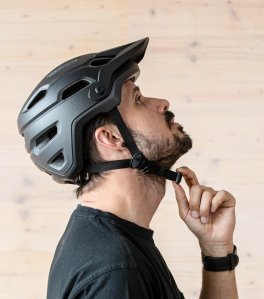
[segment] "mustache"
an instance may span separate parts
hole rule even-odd
[[[169,111],[165,111],[164,115],[165,117],[165,119],[168,125],[170,125],[171,121],[175,116],[173,112]]]

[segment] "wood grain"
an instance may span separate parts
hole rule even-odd
[[[235,240],[240,256],[240,264],[236,271],[240,298],[261,298],[264,293],[264,260],[263,255],[264,201],[263,194],[264,178],[263,174],[264,162],[264,4],[262,0],[205,1],[197,0],[175,1],[171,0],[163,1],[79,1],[41,1],[5,1],[1,0],[0,38],[0,65],[1,103],[0,132],[1,136],[0,159],[1,174],[0,261],[0,298],[40,299],[45,297],[49,267],[56,245],[77,202],[74,198],[73,187],[57,185],[47,176],[35,168],[24,148],[24,142],[17,132],[16,121],[17,115],[28,95],[45,74],[57,65],[75,56],[112,47],[147,36],[151,38],[148,51],[141,65],[141,76],[138,83],[145,94],[168,99],[177,119],[191,135],[194,141],[193,150],[178,162],[176,166],[187,165],[196,171],[202,183],[233,192],[237,199],[237,223]],[[179,219],[172,188],[169,183],[167,194],[154,218],[152,225],[156,242],[174,275],[178,285],[188,299],[198,298],[201,282],[201,268],[199,247],[193,236]]]

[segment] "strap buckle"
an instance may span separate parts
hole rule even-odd
[[[143,174],[146,174],[151,172],[151,169],[152,171],[154,167],[151,163],[141,152],[136,152],[138,153],[134,154],[130,162],[130,167],[134,169],[138,169],[142,170]]]

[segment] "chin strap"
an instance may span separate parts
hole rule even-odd
[[[112,161],[104,162],[97,164],[90,165],[86,168],[87,173],[97,173],[111,170],[116,169],[127,168],[140,169],[143,174],[153,174],[164,177],[169,180],[174,181],[179,184],[183,175],[179,172],[175,172],[163,167],[156,165],[154,161],[149,161],[138,149],[131,135],[124,122],[120,113],[116,107],[115,109],[110,112],[111,117],[117,126],[133,158],[129,159]]]

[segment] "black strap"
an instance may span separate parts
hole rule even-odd
[[[139,166],[135,167],[134,168],[135,162],[135,156],[131,159],[110,161],[108,162],[103,162],[99,164],[90,165],[87,169],[88,174],[89,173],[99,173],[104,171],[108,171],[116,169],[129,168],[139,169],[141,170],[143,174],[153,174],[164,177],[169,180],[174,181],[179,184],[183,175],[179,172],[175,172],[165,168],[158,166],[157,166],[151,161],[147,161],[150,163]]]
[[[158,166],[153,173],[159,176],[162,176],[169,180],[174,181],[179,184],[181,180],[182,176],[183,175],[179,172],[175,172],[160,166]]]
[[[105,171],[107,171],[115,169],[130,168],[130,159],[125,159],[127,160],[118,160],[106,162],[103,162],[99,164],[95,164],[91,165],[87,168],[87,172],[90,173],[97,173]]]
[[[233,253],[226,255],[228,256],[222,257],[217,257],[205,256],[202,252],[202,260],[204,267],[205,270],[208,271],[218,272],[223,271],[231,271],[235,269],[239,262],[239,258],[237,254],[237,249],[235,245],[234,246]]]
[[[126,126],[120,113],[116,107],[110,113],[113,120],[117,126],[132,156],[132,159],[119,160],[104,162],[97,164],[89,165],[86,169],[86,173],[97,173],[111,170],[115,169],[128,168],[140,169],[143,174],[153,174],[164,177],[169,180],[174,181],[179,184],[183,175],[179,172],[174,172],[166,168],[156,165],[154,161],[149,161],[139,150],[129,131]]]
[[[136,153],[140,152],[137,147],[137,146],[132,137],[131,134],[127,128],[121,115],[117,108],[114,108],[110,113],[111,116],[113,120],[117,126],[132,156],[134,156]]]

